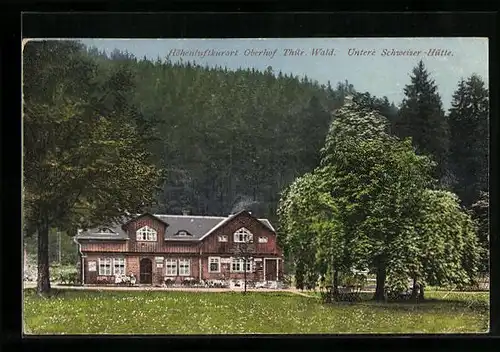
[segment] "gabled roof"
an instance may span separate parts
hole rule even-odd
[[[123,230],[127,224],[141,216],[148,215],[156,219],[166,225],[165,236],[165,240],[170,241],[199,241],[206,237],[235,217],[247,211],[243,211],[226,217],[212,216],[180,215],[156,214],[152,214],[148,213],[138,214],[132,218],[127,218],[126,222],[122,225],[118,224],[114,224],[107,226],[102,226],[99,228],[107,227],[117,234],[111,234],[99,233],[98,229],[92,229],[78,234],[77,239],[101,239],[105,240],[116,239],[128,239],[127,233]],[[267,219],[256,219],[274,233],[276,231]],[[181,236],[177,235],[179,231],[185,231],[190,234],[187,236]]]
[[[139,214],[138,213],[136,217],[131,217],[129,220],[124,223],[123,223],[122,227],[124,227],[131,222],[136,219],[143,216],[149,216],[154,218],[165,225],[167,226],[170,225],[157,216],[148,212],[144,212],[146,213]]]
[[[227,217],[209,216],[181,215],[169,215],[155,214],[155,216],[162,219],[170,225],[166,228],[165,240],[180,241],[198,241],[206,237],[222,226],[230,220],[247,211],[242,211]],[[275,232],[275,230],[267,219],[256,219],[272,231]],[[186,231],[192,236],[175,236],[175,234],[182,230]]]
[[[79,232],[77,236],[78,239],[90,239],[123,240],[127,240],[128,236],[126,232],[122,228],[121,224],[108,224],[110,225],[101,226],[97,228],[89,229],[85,231]],[[103,227],[109,229],[112,233],[100,231]]]

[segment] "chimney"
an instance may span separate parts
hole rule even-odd
[[[183,208],[182,213],[184,216],[189,215],[190,215],[190,211],[188,209],[184,209]]]

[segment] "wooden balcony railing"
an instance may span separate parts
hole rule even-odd
[[[136,252],[159,252],[163,250],[163,247],[161,243],[155,242],[134,242],[131,247],[130,250]]]

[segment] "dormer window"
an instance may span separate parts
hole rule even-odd
[[[181,230],[183,231],[179,231],[177,235],[182,237],[189,236],[189,233],[187,231]]]
[[[137,238],[137,241],[156,241],[157,239],[157,231],[152,228],[151,229],[149,226],[145,226],[136,231]]]
[[[234,235],[234,242],[240,242],[240,243],[244,242],[249,243],[247,242],[252,242],[253,238],[253,234],[247,229],[245,228],[241,228],[235,232]]]
[[[105,227],[102,228],[98,228],[96,232],[93,233],[96,234],[110,234],[114,235],[118,234],[109,228]]]

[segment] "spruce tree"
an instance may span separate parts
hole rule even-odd
[[[421,59],[417,66],[414,68],[411,77],[411,83],[405,86],[404,91],[405,97],[399,111],[398,120],[395,126],[395,132],[400,138],[411,137],[417,153],[431,156],[437,164],[434,176],[440,180],[443,185],[449,184],[447,168],[447,157],[449,145],[448,126],[442,106],[441,98],[438,92],[438,88],[436,84],[425,67]]]
[[[466,80],[461,80],[453,96],[452,106],[449,112],[450,136],[450,162],[455,179],[454,190],[460,197],[465,206],[469,206],[477,200],[480,193],[488,190],[488,124],[489,112],[488,91],[482,79],[476,75],[472,75]]]

